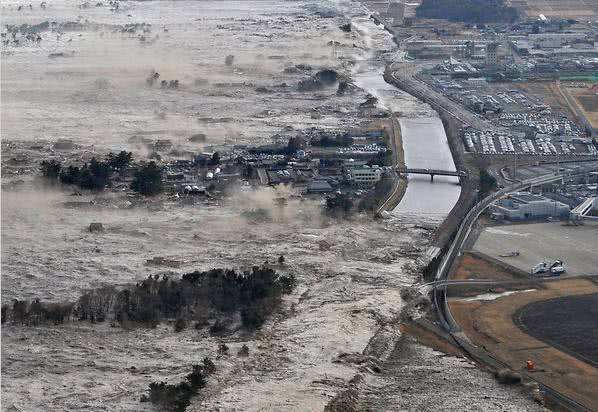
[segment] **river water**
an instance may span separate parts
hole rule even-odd
[[[14,190],[6,188],[3,168],[2,205],[2,300],[39,298],[54,302],[74,300],[84,289],[129,284],[165,271],[179,273],[215,267],[247,267],[285,255],[284,270],[297,276],[297,291],[284,302],[288,309],[254,336],[242,334],[225,339],[232,355],[215,358],[222,339],[193,328],[174,334],[167,321],[153,329],[126,329],[82,322],[34,327],[2,324],[2,401],[6,410],[147,411],[149,405],[138,401],[152,381],[180,382],[188,371],[206,355],[216,360],[217,370],[202,395],[194,398],[188,411],[221,410],[322,410],[362,366],[340,360],[340,355],[374,352],[393,341],[393,334],[380,333],[380,320],[395,319],[404,304],[400,291],[412,284],[430,231],[392,219],[372,222],[366,215],[332,223],[321,217],[318,203],[291,200],[287,208],[272,205],[281,194],[268,187],[252,193],[235,193],[224,206],[184,206],[169,200],[139,208],[113,194],[73,196],[54,187],[34,186],[19,169]],[[168,138],[176,148],[197,151],[202,147],[186,138],[195,133],[206,133],[209,145],[269,142],[271,135],[286,127],[343,129],[367,120],[354,107],[365,98],[364,93],[305,95],[280,83],[294,85],[305,75],[284,72],[287,66],[300,64],[341,69],[342,60],[334,57],[328,42],[336,41],[346,45],[340,51],[363,54],[354,78],[403,120],[422,121],[435,115],[427,105],[383,82],[381,61],[390,61],[396,49],[389,35],[370,21],[368,12],[356,12],[354,1],[346,5],[371,41],[364,47],[362,37],[338,29],[344,18],[324,18],[312,11],[329,1],[237,1],[166,1],[120,2],[124,10],[114,14],[108,7],[80,7],[69,0],[52,0],[44,11],[38,5],[18,11],[15,4],[0,4],[4,24],[37,24],[47,19],[61,23],[79,21],[86,25],[79,30],[43,33],[41,44],[2,47],[2,164],[36,165],[46,151],[62,160],[73,154],[52,149],[46,142],[69,138],[78,145],[74,154],[89,155],[117,147],[135,151],[136,159],[144,158],[144,142]],[[386,374],[367,375],[372,410],[529,410],[529,403],[466,362],[410,343],[401,340],[402,359],[390,380]],[[433,134],[422,125],[403,126],[407,164],[417,167],[414,156],[433,144],[450,161],[439,121]],[[438,181],[433,185],[411,181],[404,200],[439,196],[439,187],[457,188]],[[181,79],[178,91],[146,86],[145,79],[153,68],[165,79]],[[272,208],[273,221],[257,225],[242,216],[247,207]],[[149,41],[122,32],[117,24],[152,22]],[[145,264],[152,257],[165,257],[181,263],[177,271]],[[89,222],[103,222],[105,232],[89,233]],[[233,355],[245,343],[251,355],[241,358]],[[446,196],[442,208],[427,201],[440,214],[451,208]],[[224,56],[234,52],[234,68],[224,66]],[[428,210],[419,204],[411,209],[425,219]],[[314,107],[326,114],[319,119],[312,118]],[[257,93],[257,86],[265,86],[271,93]],[[64,53],[63,57],[48,58],[51,53]],[[5,147],[22,150],[13,155]]]
[[[460,187],[458,183],[458,178],[449,176],[435,176],[433,183],[428,175],[410,175],[406,191],[401,203],[393,210],[393,215],[403,219],[412,220],[423,219],[427,221],[439,222],[445,218],[457,202],[460,194]],[[433,168],[454,171],[455,167],[442,123],[438,117],[409,118],[401,117],[400,122],[406,166],[410,168]]]
[[[357,85],[378,98],[379,105],[397,115],[400,123],[405,163],[408,168],[431,168],[455,171],[455,167],[442,123],[436,113],[427,105],[410,95],[385,82],[383,78],[383,69],[380,59],[372,59],[374,50],[393,49],[392,36],[371,20],[358,17],[353,19],[353,23],[361,33],[369,38],[370,54],[361,60],[355,69],[354,78]],[[407,189],[402,200],[392,213],[396,217],[405,222],[416,222],[441,223],[455,205],[460,195],[460,188],[457,177],[435,176],[433,183],[427,175],[410,175],[408,179]],[[391,52],[387,52],[386,58],[391,57]]]

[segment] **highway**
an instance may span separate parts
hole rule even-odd
[[[446,112],[450,115],[464,124],[471,126],[475,124],[479,129],[488,130],[499,130],[496,126],[489,121],[480,116],[478,116],[467,110],[457,103],[451,100],[434,90],[425,83],[417,80],[414,76],[419,69],[416,65],[408,65],[402,64],[401,70],[395,70],[392,63],[390,66],[390,77],[402,85],[402,89],[415,96],[432,105],[434,109]]]
[[[433,286],[433,292],[432,299],[441,325],[452,338],[455,344],[471,356],[479,359],[479,354],[475,354],[471,342],[461,331],[460,327],[451,315],[447,299],[447,285],[451,284],[449,277],[451,267],[456,257],[460,255],[471,232],[472,227],[479,217],[489,205],[503,196],[538,184],[548,183],[563,178],[566,174],[552,174],[533,178],[500,190],[486,197],[480,202],[465,216],[453,241],[448,251],[443,257],[435,275],[435,281],[430,284],[439,286]],[[538,381],[532,376],[527,374],[528,378],[537,382],[542,392],[550,396],[568,410],[577,411],[589,411],[586,407],[556,390]],[[598,169],[596,166],[577,171],[573,176],[581,175]],[[484,356],[503,366],[509,367],[487,352]],[[485,284],[482,282],[475,282],[479,284]]]
[[[430,290],[441,287],[456,285],[498,285],[502,286],[525,285],[534,285],[538,283],[554,281],[554,280],[562,278],[562,276],[550,276],[540,276],[514,280],[504,280],[482,279],[460,279],[458,280],[444,279],[426,283],[419,285],[418,288],[422,290]],[[598,273],[568,276],[567,279],[582,278],[586,278],[590,277],[593,278],[598,277]]]
[[[449,248],[442,258],[435,274],[435,281],[421,286],[433,289],[432,300],[442,326],[458,347],[480,362],[508,367],[505,363],[495,358],[490,354],[475,347],[463,333],[451,314],[447,303],[447,285],[464,283],[449,280],[450,270],[456,257],[460,255],[475,223],[479,217],[493,202],[506,195],[537,185],[551,182],[567,177],[575,176],[598,170],[598,167],[595,166],[578,170],[573,174],[562,173],[550,174],[532,178],[519,182],[515,182],[511,185],[492,194],[483,199],[472,208],[463,219]],[[466,110],[458,104],[435,91],[426,84],[418,80],[414,76],[419,69],[415,64],[409,65],[403,63],[399,69],[392,63],[387,74],[390,79],[399,84],[401,89],[429,103],[435,110],[445,112],[466,125],[476,125],[478,129],[493,130],[500,129],[488,121]],[[561,406],[568,410],[579,411],[588,411],[585,406],[566,396],[554,389],[538,381],[532,376],[526,374],[528,378],[536,382],[542,393],[549,396]],[[488,284],[482,280],[473,284]]]

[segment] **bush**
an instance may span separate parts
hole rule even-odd
[[[392,153],[393,153],[391,149],[382,149],[377,152],[376,156],[369,161],[368,164],[370,167],[374,165],[383,166],[388,166],[392,165]]]
[[[83,167],[80,172],[78,185],[83,189],[96,190],[101,190],[110,184],[111,169],[108,163],[100,162],[93,157],[89,164]]]
[[[486,169],[480,169],[480,196],[484,197],[491,192],[496,188],[497,184],[496,178],[489,173]]]
[[[177,318],[174,324],[174,331],[178,333],[186,329],[187,325],[187,321],[186,320],[182,318]]]
[[[63,169],[60,173],[59,178],[60,182],[64,184],[75,185],[79,184],[81,170],[78,167],[70,165],[66,170]]]
[[[61,167],[62,167],[61,163],[55,160],[48,161],[42,161],[41,163],[42,175],[47,178],[52,179],[57,179],[60,174]]]
[[[279,279],[279,283],[281,284],[283,293],[288,294],[292,292],[296,285],[296,280],[295,276],[291,274],[291,275],[280,276]]]
[[[229,347],[224,343],[220,343],[218,349],[218,354],[221,355],[228,355],[229,353]]]
[[[115,170],[122,171],[128,167],[132,160],[132,153],[130,152],[122,151],[117,154],[110,152],[106,158],[106,162],[111,168]]]
[[[149,386],[149,396],[143,395],[140,402],[150,401],[161,410],[174,411],[185,411],[190,404],[190,400],[193,395],[197,394],[200,389],[206,386],[208,376],[216,370],[214,363],[209,358],[204,358],[203,365],[192,365],[192,372],[185,377],[185,380],[175,385],[162,382],[152,382]]]
[[[209,164],[212,165],[219,165],[221,161],[220,153],[218,152],[214,152],[210,160]]]
[[[81,168],[71,165],[66,169],[62,168],[60,164],[54,161],[46,162],[42,162],[42,173],[45,177],[52,178],[58,176],[61,183],[72,185],[76,185],[84,189],[95,190],[101,190],[111,184],[110,178],[112,173],[111,168],[108,162],[100,162],[93,157],[89,164],[85,164]]]
[[[162,190],[162,169],[153,161],[136,170],[131,187],[133,190],[143,195],[148,196],[159,194]]]
[[[286,149],[286,154],[290,155],[294,155],[298,150],[302,150],[306,148],[306,143],[303,137],[299,136],[295,137],[291,137],[288,142]]]
[[[9,308],[8,305],[2,305],[1,308],[1,323],[3,324],[7,321],[8,317]]]
[[[253,305],[243,308],[241,311],[241,317],[243,325],[251,330],[259,329],[267,318],[266,308],[262,305]]]
[[[55,324],[63,323],[71,318],[73,310],[74,304],[70,303],[42,303],[38,298],[31,302],[15,300],[11,309],[6,304],[2,308],[2,321],[3,323],[9,320],[9,314],[12,318],[12,321],[19,324],[35,326],[44,323],[51,322]]]
[[[226,331],[226,325],[222,321],[218,319],[213,325],[209,327],[209,332],[211,336],[216,336],[224,334]]]
[[[241,357],[245,357],[249,356],[249,349],[247,345],[245,344],[243,344],[241,348],[238,351],[237,355]]]

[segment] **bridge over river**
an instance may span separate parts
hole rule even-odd
[[[467,177],[467,173],[464,171],[455,171],[435,169],[421,168],[415,168],[397,167],[396,170],[399,174],[419,174],[430,175],[432,183],[435,175],[444,176],[452,176],[459,177],[460,180]]]

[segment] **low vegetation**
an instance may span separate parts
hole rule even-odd
[[[394,180],[389,177],[383,178],[359,200],[357,207],[359,211],[373,211],[379,208],[388,197],[392,191],[394,187]]]

